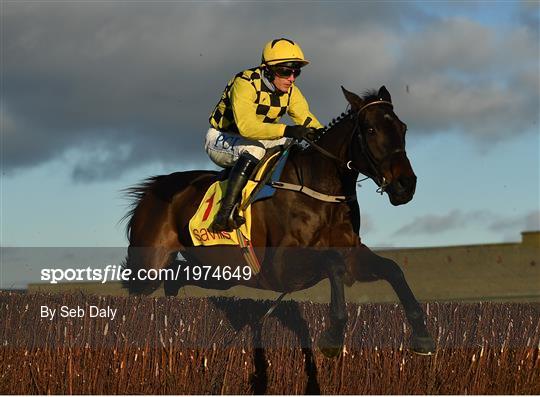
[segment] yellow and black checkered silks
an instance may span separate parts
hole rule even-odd
[[[289,89],[287,93],[273,92],[264,84],[261,78],[262,69],[258,68],[252,68],[239,73],[228,83],[219,101],[211,115],[209,120],[212,127],[220,131],[240,134],[245,137],[258,140],[269,139],[277,139],[283,137],[285,125],[279,123],[280,118],[287,112],[295,123],[303,125],[307,118],[311,119],[307,126],[315,128],[322,128],[322,126],[310,111],[307,102],[298,87],[293,84]]]

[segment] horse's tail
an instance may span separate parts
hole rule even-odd
[[[167,175],[150,176],[137,185],[127,188],[122,191],[126,197],[131,201],[129,209],[119,222],[126,222],[126,235],[129,242],[128,253],[122,267],[136,271],[140,269],[160,269],[168,266],[175,255],[174,249],[179,247],[177,241],[164,244],[164,240],[170,239],[158,234],[162,232],[170,236],[170,232],[179,233],[177,229],[165,231],[159,225],[164,223],[169,215],[170,206],[176,195],[184,190],[201,178],[215,177],[217,173],[212,171],[196,171],[177,172]],[[147,294],[152,292],[159,286],[160,282],[152,282],[145,280],[131,279],[123,284],[132,293],[142,293]]]
[[[165,184],[166,179],[170,175],[155,175],[145,179],[138,184],[121,190],[125,198],[130,201],[129,208],[125,215],[121,219],[119,223],[126,222],[125,234],[129,242],[128,252],[121,266],[125,269],[129,269],[133,271],[143,268],[146,263],[151,266],[153,265],[153,247],[131,247],[139,238],[134,234],[137,230],[137,220],[145,209],[144,201],[153,200],[153,195],[160,192]],[[132,294],[140,294],[149,295],[159,287],[160,282],[151,282],[136,278],[131,277],[127,280],[122,280],[122,286]]]
[[[134,217],[136,211],[141,201],[147,193],[153,190],[166,175],[154,175],[156,176],[151,176],[145,179],[139,184],[126,188],[121,191],[126,199],[130,200],[129,208],[125,215],[120,219],[119,223],[127,222],[125,231],[127,240],[131,242],[131,235]]]
[[[132,242],[132,234],[134,218],[141,203],[148,193],[152,193],[164,201],[170,202],[175,194],[183,190],[200,178],[204,178],[210,176],[215,177],[218,175],[218,171],[200,170],[190,170],[192,171],[177,172],[166,175],[158,175],[149,177],[145,179],[140,183],[122,190],[125,197],[131,201],[130,207],[127,213],[120,219],[119,224],[127,220],[126,229],[126,236],[128,241]]]

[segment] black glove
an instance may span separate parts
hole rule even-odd
[[[296,125],[292,126],[286,126],[284,134],[285,137],[292,138],[299,140],[303,139],[306,135],[312,133],[312,129],[305,127],[301,125]]]
[[[320,128],[318,129],[314,128],[310,128],[310,132],[306,135],[306,138],[312,141],[317,141],[323,134],[325,130],[324,128]]]

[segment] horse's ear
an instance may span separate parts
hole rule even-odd
[[[383,100],[389,102],[391,102],[391,96],[389,92],[384,85],[379,89],[378,93],[378,97]]]
[[[341,87],[345,97],[350,104],[352,108],[353,109],[358,110],[363,106],[363,102],[361,98],[357,95],[347,90],[342,86]]]

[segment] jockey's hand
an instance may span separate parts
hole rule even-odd
[[[317,141],[323,134],[325,130],[324,128],[320,128],[318,129],[314,128],[310,128],[310,132],[305,137],[311,141]]]
[[[286,126],[284,134],[285,137],[292,138],[299,140],[301,140],[307,135],[313,133],[312,129],[305,127],[301,125],[296,125],[292,126]]]

